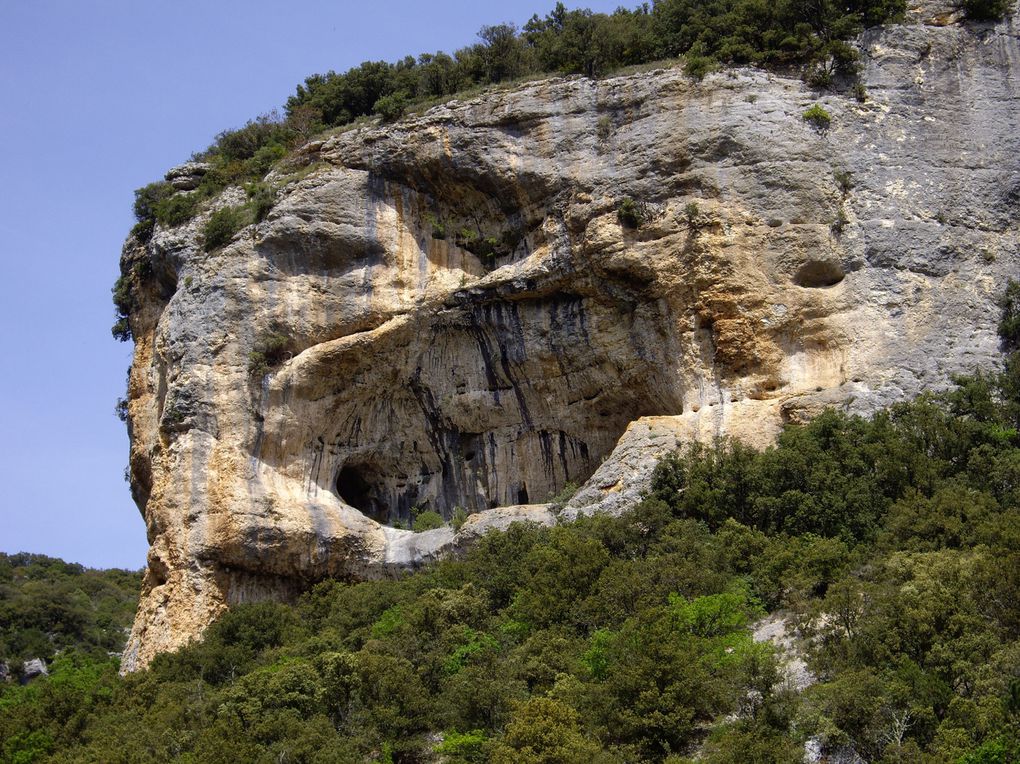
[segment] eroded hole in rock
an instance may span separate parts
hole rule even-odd
[[[363,466],[347,464],[342,467],[337,477],[336,484],[337,493],[344,502],[357,509],[367,516],[380,522],[385,522],[389,519],[387,509],[375,494],[374,486],[369,482],[370,474],[366,475],[366,470]]]
[[[834,262],[817,260],[805,263],[799,268],[794,277],[794,283],[801,287],[812,288],[822,288],[832,286],[842,281],[845,275],[839,264]]]

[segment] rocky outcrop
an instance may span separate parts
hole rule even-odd
[[[123,255],[139,305],[129,318],[136,345],[129,383],[132,491],[146,519],[151,548],[141,603],[123,665],[128,671],[193,638],[229,603],[294,595],[322,576],[373,577],[418,564],[515,517],[554,521],[546,502],[569,481],[585,483],[565,512],[617,511],[637,496],[656,456],[686,440],[730,434],[764,444],[783,426],[835,404],[863,412],[947,383],[952,374],[996,362],[995,299],[1019,263],[1020,137],[1017,133],[1020,56],[1014,24],[936,26],[920,22],[864,35],[866,102],[811,91],[800,81],[749,69],[714,73],[698,83],[674,68],[601,80],[551,79],[440,106],[393,124],[356,127],[309,145],[265,181],[279,190],[271,213],[213,252],[204,252],[201,230],[212,210],[246,200],[241,189],[228,189],[188,226],[156,230],[148,243],[129,238]],[[450,527],[416,535],[397,528],[416,508],[475,512],[456,535]],[[832,114],[832,127],[819,131],[801,116],[816,101]],[[204,168],[192,165],[167,176],[185,194]],[[620,223],[624,205],[641,220],[635,228]]]
[[[21,683],[26,684],[35,679],[41,676],[48,676],[49,672],[45,661],[39,658],[24,660],[21,670]]]

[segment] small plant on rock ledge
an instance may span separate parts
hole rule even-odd
[[[229,243],[235,234],[248,224],[248,211],[243,207],[224,207],[211,215],[203,230],[205,251],[210,252]]]
[[[446,228],[442,221],[435,215],[431,213],[427,213],[424,218],[424,222],[431,228],[431,239],[444,240],[447,238]]]
[[[259,182],[254,182],[246,185],[246,191],[249,200],[248,205],[256,222],[262,222],[268,215],[275,203],[276,199],[276,193],[274,189],[267,184]]]
[[[432,510],[426,510],[419,506],[416,506],[411,509],[412,519],[412,528],[415,533],[439,528],[446,524],[443,518],[438,512]]]
[[[558,493],[550,496],[549,503],[561,508],[566,505],[579,489],[578,484],[572,481],[568,481]]]
[[[456,506],[451,519],[451,525],[455,531],[459,531],[466,521],[470,513],[461,506]]]
[[[684,218],[690,231],[697,231],[701,227],[700,216],[700,208],[697,202],[691,201],[686,204],[684,210]]]
[[[620,203],[618,208],[617,215],[619,222],[626,228],[634,230],[640,227],[645,221],[645,211],[642,205],[630,197],[624,197]]]
[[[846,170],[840,169],[834,169],[833,175],[837,185],[842,195],[846,197],[852,189],[853,187],[852,173]]]
[[[291,343],[288,337],[279,333],[273,332],[261,337],[256,343],[255,347],[249,354],[248,372],[251,377],[260,379],[272,369],[282,364],[291,355]]]
[[[830,126],[832,119],[830,113],[819,104],[816,103],[804,112],[802,116],[804,120],[810,123],[820,130],[824,130]]]
[[[849,218],[846,212],[842,206],[839,206],[836,213],[836,216],[830,224],[830,230],[835,234],[840,234],[849,223]]]

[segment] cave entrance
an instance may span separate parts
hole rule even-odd
[[[336,489],[339,496],[344,502],[357,509],[367,516],[377,520],[382,508],[374,493],[372,486],[363,474],[363,470],[356,465],[343,465],[336,479]]]

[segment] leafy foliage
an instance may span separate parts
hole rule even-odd
[[[824,129],[830,126],[832,120],[830,113],[819,104],[814,104],[803,113],[803,119],[820,129]]]
[[[960,379],[955,390],[894,407],[868,420],[833,411],[783,433],[775,447],[760,452],[732,442],[689,448],[664,459],[655,472],[653,494],[619,518],[597,516],[548,529],[520,524],[484,537],[460,559],[448,559],[401,580],[318,584],[294,606],[269,603],[234,607],[209,629],[203,641],[155,660],[149,671],[120,680],[105,655],[60,657],[48,678],[0,693],[0,743],[5,761],[314,761],[419,760],[434,752],[453,762],[673,762],[697,745],[705,762],[800,761],[809,734],[832,756],[852,749],[869,761],[1011,761],[1020,743],[1020,504],[1020,448],[1008,371]],[[816,684],[797,696],[785,683],[773,649],[752,640],[749,628],[764,612],[782,609],[797,624]]]
[[[995,21],[1004,17],[1009,11],[1011,7],[1009,0],[963,0],[962,7],[965,12],[968,19],[975,21]]]
[[[248,210],[243,207],[232,207],[228,206],[215,211],[206,223],[203,229],[204,247],[206,251],[211,251],[224,246],[229,243],[235,234],[250,222]]]
[[[0,553],[0,660],[16,666],[23,660],[34,658],[50,661],[58,652],[74,649],[84,654],[106,658],[107,651],[120,650],[125,638],[124,629],[131,623],[141,582],[139,573],[120,570],[93,570],[42,555],[20,553],[11,555]]]
[[[282,364],[291,354],[293,350],[291,339],[286,335],[273,331],[260,336],[256,342],[255,347],[249,355],[248,369],[250,376],[256,379],[260,379],[272,369]]]
[[[417,532],[435,529],[443,526],[445,522],[441,514],[433,510],[425,510],[417,511],[412,508],[412,529]]]
[[[620,201],[617,213],[618,220],[625,228],[632,229],[636,229],[640,227],[645,219],[645,214],[643,206],[630,197],[626,197]]]

